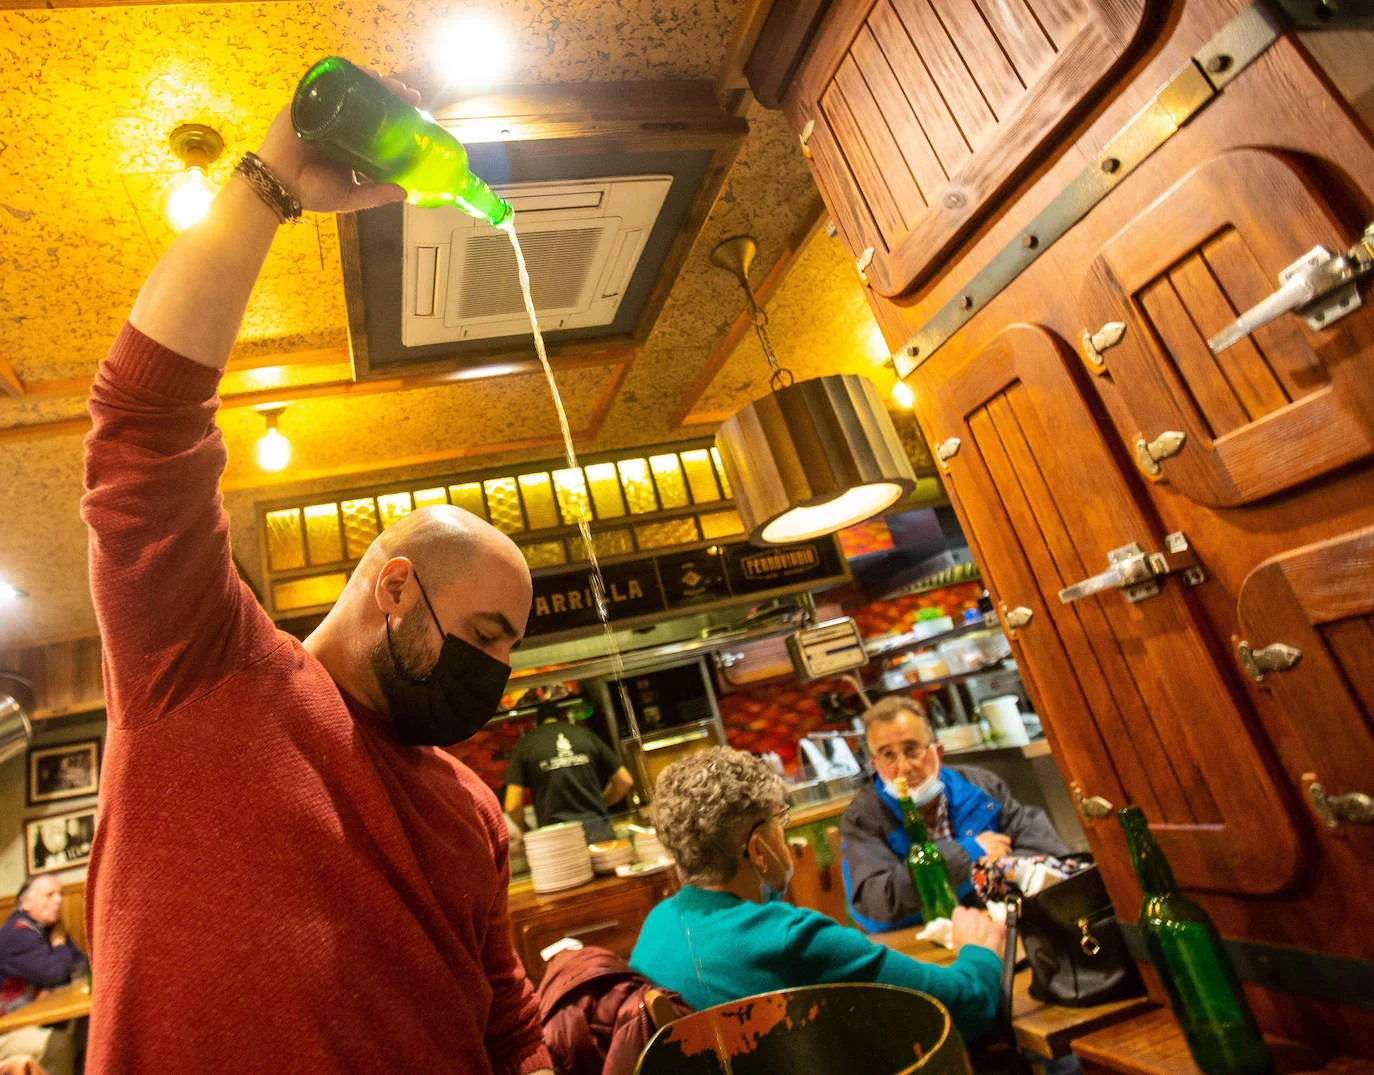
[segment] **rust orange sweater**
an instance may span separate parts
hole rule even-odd
[[[387,720],[343,695],[320,663],[272,623],[235,572],[218,487],[226,452],[214,419],[219,373],[172,353],[126,325],[97,375],[91,398],[83,514],[90,531],[90,579],[104,646],[108,734],[87,902],[94,985],[87,1072],[405,1071],[522,1073],[549,1066],[531,987],[511,946],[507,916],[507,829],[493,793],[461,763],[436,749],[402,747],[389,737]]]

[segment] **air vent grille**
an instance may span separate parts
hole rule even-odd
[[[580,303],[604,230],[601,226],[577,229],[552,230],[521,235],[521,243],[532,281],[532,296],[536,309],[542,313],[573,308]],[[471,235],[465,242],[462,277],[458,285],[458,317],[462,320],[511,316],[525,313],[513,249],[505,233]]]

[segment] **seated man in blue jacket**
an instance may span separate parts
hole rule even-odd
[[[943,855],[955,892],[963,902],[974,902],[971,875],[980,858],[995,863],[1010,856],[1049,855],[1059,857],[1069,854],[1043,810],[1016,802],[1004,781],[990,772],[972,767],[942,767],[943,751],[919,702],[906,697],[889,697],[869,709],[863,716],[875,773],[861,788],[842,816],[843,872],[852,915],[861,927],[871,932],[895,929],[921,922],[920,907],[905,861],[909,847],[892,783],[904,776],[930,836]]]
[[[54,874],[27,877],[17,892],[15,909],[0,927],[0,1014],[7,1014],[34,1000],[43,991],[68,983],[76,967],[87,963],[86,955],[69,940],[61,923],[62,885]],[[75,1043],[71,1024],[56,1026],[29,1026],[0,1036],[0,1057],[31,1056],[51,1075],[69,1075],[73,1066]]]

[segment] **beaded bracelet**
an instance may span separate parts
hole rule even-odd
[[[234,167],[234,173],[244,179],[277,216],[280,223],[295,223],[301,219],[302,207],[299,200],[255,153],[247,152]]]

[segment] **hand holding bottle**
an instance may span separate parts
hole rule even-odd
[[[957,907],[952,914],[952,941],[954,950],[957,954],[964,945],[974,945],[986,948],[1001,958],[1005,944],[1005,925],[994,921],[990,916],[981,911],[965,907]]]
[[[332,159],[297,135],[292,125],[291,108],[290,103],[277,114],[257,154],[299,200],[304,210],[323,213],[356,211],[405,200],[406,191],[394,183],[374,183],[356,176],[353,169]],[[420,94],[396,79],[382,77],[370,69],[362,69],[389,90],[415,107],[419,106]]]

